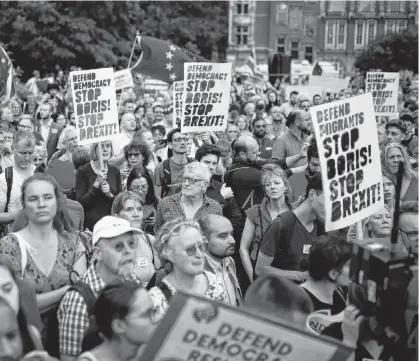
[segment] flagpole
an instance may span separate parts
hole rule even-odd
[[[134,42],[132,48],[128,63],[127,69],[130,69],[130,66],[133,56],[136,44],[137,44],[137,39],[140,34],[138,31],[137,31]],[[121,92],[120,98],[119,100],[118,110],[117,112],[119,117],[119,111],[120,111],[122,95],[126,88],[123,88]]]

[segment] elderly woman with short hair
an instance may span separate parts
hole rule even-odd
[[[160,227],[166,222],[178,217],[185,218],[191,220],[197,220],[202,216],[208,214],[215,214],[222,215],[222,209],[219,203],[205,196],[208,185],[210,184],[211,174],[208,168],[205,164],[196,161],[185,165],[182,181],[182,188],[181,192],[164,198],[158,204],[155,222],[155,231],[156,235]]]
[[[79,168],[76,174],[76,187],[77,201],[83,206],[85,214],[85,222],[84,227],[92,231],[95,223],[103,217],[111,214],[112,203],[115,196],[120,193],[122,189],[120,172],[118,168],[108,163],[108,160],[114,155],[111,141],[105,141],[92,144],[90,148],[90,156],[91,162]]]
[[[205,254],[207,247],[207,241],[202,234],[201,229],[196,221],[179,218],[175,218],[163,225],[156,239],[155,245],[155,249],[163,267],[166,271],[166,275],[158,286],[150,289],[149,293],[154,305],[158,320],[161,320],[169,306],[170,298],[178,291],[186,292],[221,302],[227,303],[228,298],[225,290],[223,286],[214,274],[204,271],[204,264]]]

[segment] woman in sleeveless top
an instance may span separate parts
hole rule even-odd
[[[103,343],[99,346],[90,351],[84,353],[79,356],[78,361],[138,361],[145,347],[150,340],[155,330],[157,320],[154,314],[154,307],[151,299],[147,291],[138,284],[132,283],[122,283],[106,286],[100,293],[93,307],[93,316],[96,326],[94,331],[101,334],[104,339]]]
[[[178,291],[186,292],[222,302],[227,303],[228,297],[223,286],[214,274],[204,271],[204,261],[207,243],[197,222],[178,218],[164,224],[161,228],[157,236],[155,244],[155,249],[167,274],[163,279],[160,285],[151,288],[149,292],[155,306],[158,319],[161,320],[168,308],[171,297]]]
[[[27,179],[22,186],[22,202],[28,221],[28,225],[18,232],[9,234],[0,241],[0,255],[7,259],[10,263],[13,271],[34,284],[36,289],[36,300],[41,316],[43,324],[42,337],[46,348],[54,357],[58,351],[58,345],[54,345],[58,338],[54,333],[58,330],[48,329],[50,321],[56,316],[56,309],[61,299],[70,287],[70,276],[81,275],[86,271],[85,247],[79,241],[65,206],[65,199],[56,182],[51,176],[38,173]]]

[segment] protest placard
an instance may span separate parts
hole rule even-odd
[[[182,99],[184,86],[184,82],[182,81],[177,81],[173,82],[173,128],[177,127],[181,124],[182,120]]]
[[[115,72],[114,71],[115,86],[115,90],[118,91],[123,89],[126,88],[134,87],[134,84],[131,71],[130,69],[125,69]]]
[[[390,116],[398,113],[397,109],[398,103],[398,91],[400,74],[395,72],[368,72],[366,78],[366,92],[371,92],[373,97],[375,115],[380,116]]]
[[[315,361],[337,361],[346,360],[352,350],[341,343],[302,331],[275,320],[251,313],[243,308],[234,308],[207,299],[187,295],[177,292],[165,317],[160,324],[142,356],[141,360],[154,361],[217,361],[221,360],[242,361],[312,361],[315,354]]]
[[[118,119],[114,75],[113,68],[98,69],[70,72],[72,94],[76,119],[77,138],[80,145],[86,145],[106,140],[110,140],[116,135],[120,133]]]
[[[343,228],[362,220],[384,207],[381,166],[375,117],[371,93],[367,93],[358,96],[310,108],[316,138],[320,161],[325,202],[326,216],[326,231],[330,231]]]
[[[182,99],[182,119],[181,128],[183,133],[210,131],[222,131],[226,129],[228,118],[228,113],[231,83],[232,63],[184,63],[184,87]]]

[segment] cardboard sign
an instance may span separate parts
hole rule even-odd
[[[184,86],[184,82],[182,81],[176,81],[174,82],[173,83],[173,128],[177,128],[179,126],[176,124],[182,124],[182,103],[183,105],[182,99]]]
[[[118,119],[117,105],[114,78],[114,73],[112,68],[98,69],[70,72],[72,94],[76,119],[77,136],[79,145],[86,145],[111,139],[116,135],[120,133]]]
[[[134,82],[132,76],[131,70],[129,69],[125,69],[120,71],[114,72],[115,87],[116,91],[126,88],[134,87]]]
[[[282,360],[293,361],[312,361],[315,354],[315,361],[337,361],[346,360],[353,350],[342,344],[327,338],[316,336],[308,332],[298,330],[284,324],[250,313],[243,308],[234,308],[203,298],[177,293],[171,301],[171,306],[148,345],[141,359],[145,361],[212,361],[226,360],[237,361],[278,361]]]
[[[330,231],[343,228],[362,220],[384,207],[381,166],[376,124],[371,92],[358,96],[310,108],[319,153],[326,210],[326,231]]]
[[[182,99],[183,102],[182,107],[182,121],[181,125],[182,133],[210,131],[225,131],[228,120],[228,112],[230,97],[232,67],[232,63],[184,63],[184,87]]]
[[[395,72],[368,72],[366,78],[366,92],[371,92],[373,97],[375,114],[378,116],[390,116],[398,113],[398,96],[399,80],[400,74]]]

